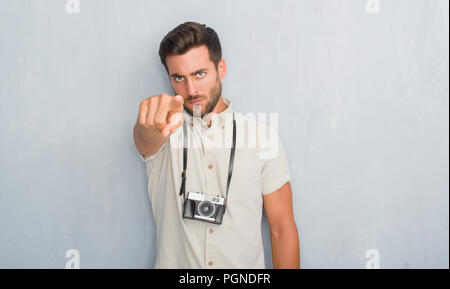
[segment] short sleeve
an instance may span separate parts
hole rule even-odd
[[[159,190],[160,183],[162,178],[167,170],[167,165],[169,153],[169,143],[167,140],[160,148],[157,152],[151,155],[145,155],[138,153],[141,159],[145,162],[146,166],[146,174],[148,178],[148,196],[152,203],[154,203],[156,195]]]
[[[276,146],[270,149],[275,151],[269,155],[271,156],[264,160],[262,171],[262,194],[265,195],[269,194],[279,189],[287,182],[291,180],[291,176],[287,158],[285,153],[284,148],[278,135],[276,133]]]

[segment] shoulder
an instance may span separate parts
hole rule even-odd
[[[276,145],[280,141],[278,131],[278,118],[277,114],[271,113],[246,113],[248,114],[235,113],[237,125],[241,133],[245,135],[248,144],[255,143],[258,148],[262,149],[267,148],[268,145]]]

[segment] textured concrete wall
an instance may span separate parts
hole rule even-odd
[[[214,27],[221,39],[228,71],[223,83],[223,96],[231,99],[235,110],[242,113],[278,113],[278,130],[290,162],[295,214],[299,231],[302,268],[449,268],[449,221],[448,118],[449,84],[448,1],[429,0],[255,1],[221,1],[3,0],[0,4],[0,268],[62,268],[66,267],[97,268],[152,268],[155,261],[155,229],[146,189],[145,164],[138,159],[131,134],[141,100],[154,94],[173,91],[157,54],[159,43],[166,33],[180,23],[192,20]],[[266,262],[271,267],[270,244],[267,224],[263,221]]]

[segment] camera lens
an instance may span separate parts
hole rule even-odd
[[[209,217],[213,215],[215,211],[215,207],[213,203],[209,201],[201,201],[198,206],[198,210],[199,214],[205,217]]]

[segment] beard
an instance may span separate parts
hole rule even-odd
[[[202,118],[212,112],[217,104],[221,96],[222,92],[222,87],[221,82],[219,76],[217,76],[215,85],[209,90],[210,100],[206,103],[205,108],[205,112],[203,113],[202,111],[201,116]],[[208,97],[204,95],[196,95],[194,96],[189,96],[187,100],[188,101],[190,101],[196,99],[202,98],[207,101]],[[185,105],[184,106],[185,110],[192,116],[194,114],[192,110]]]

